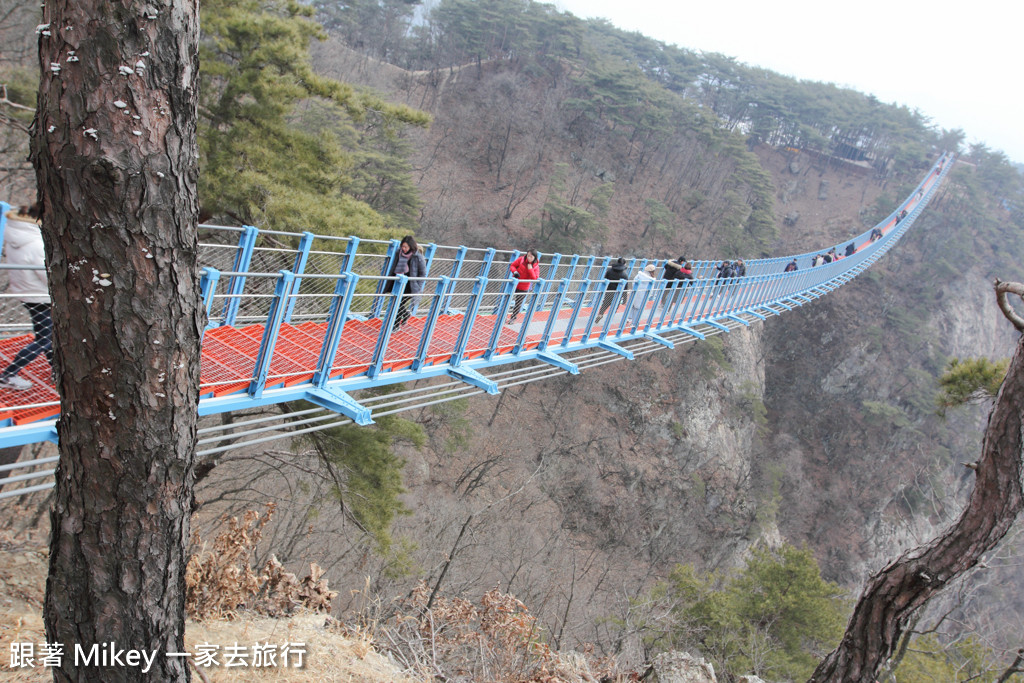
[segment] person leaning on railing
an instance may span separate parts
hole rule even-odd
[[[34,339],[16,354],[15,358],[0,374],[0,388],[23,391],[32,388],[33,383],[17,374],[41,353],[45,353],[52,367],[52,324],[50,298],[48,294],[43,241],[39,225],[40,214],[38,204],[22,208],[16,213],[12,211],[7,213],[7,224],[4,237],[6,262],[11,265],[40,267],[9,270],[8,292],[20,299],[29,314],[33,327]]]
[[[604,272],[604,279],[608,280],[609,284],[607,285],[595,323],[599,322],[609,308],[616,293],[621,288],[628,287],[628,283],[625,259],[620,257]]]

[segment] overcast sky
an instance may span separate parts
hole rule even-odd
[[[1024,6],[1005,0],[975,0],[962,4],[899,0],[862,0],[844,3],[798,0],[734,0],[725,3],[670,0],[553,0],[554,6],[582,18],[603,17],[617,27],[688,49],[725,54],[749,65],[762,67],[800,79],[829,82],[875,96],[881,101],[916,108],[936,127],[964,130],[967,143],[979,142],[1006,153],[1010,160],[1024,164],[1024,79],[1020,69],[1024,64]]]

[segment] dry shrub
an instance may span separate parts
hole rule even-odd
[[[236,517],[225,518],[227,528],[216,537],[211,550],[207,550],[197,530],[193,532],[192,547],[198,549],[190,558],[186,568],[186,608],[188,616],[195,619],[220,618],[234,618],[240,609],[276,617],[291,614],[297,609],[329,613],[336,592],[329,590],[327,580],[322,578],[323,570],[315,563],[311,563],[308,577],[300,580],[292,572],[286,572],[275,556],[271,556],[259,573],[251,565],[258,543],[275,510],[274,503],[268,503],[264,516],[254,510],[246,511],[241,521]]]
[[[477,605],[461,597],[435,596],[429,610],[430,590],[423,581],[400,606],[401,614],[380,627],[375,638],[380,645],[386,645],[391,656],[416,675],[452,681],[472,681],[478,683],[578,683],[617,679],[610,673],[614,665],[611,660],[589,662],[586,656],[576,653],[560,653],[552,650],[544,641],[542,629],[523,603],[512,595],[501,592],[496,588],[486,592]]]

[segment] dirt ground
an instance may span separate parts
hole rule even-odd
[[[417,679],[405,677],[387,658],[376,652],[371,642],[348,631],[342,636],[343,627],[322,614],[306,614],[284,619],[246,617],[233,621],[189,622],[186,627],[186,650],[198,659],[202,652],[213,652],[218,665],[200,666],[192,680],[225,681],[287,681],[291,683],[311,683],[323,681],[361,683],[414,683]],[[41,644],[46,642],[42,613],[47,568],[46,535],[15,537],[8,533],[0,533],[0,672],[4,681],[23,683],[52,681],[50,669],[42,665]],[[35,666],[12,667],[16,660],[12,644],[19,650],[32,643]],[[276,652],[276,666],[257,666],[257,649]],[[283,666],[284,646],[290,647],[287,655],[289,666]],[[301,651],[303,666],[296,668]],[[228,668],[229,656],[236,665]],[[270,657],[260,654],[264,662]]]

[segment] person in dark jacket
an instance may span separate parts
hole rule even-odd
[[[845,250],[845,256],[848,257],[854,254],[856,250],[855,243],[851,241],[847,246]]]
[[[516,283],[513,309],[508,316],[507,323],[513,323],[518,316],[527,293],[532,285],[532,281],[539,279],[540,269],[538,252],[532,248],[516,259],[510,265],[510,275],[520,281]]]
[[[798,270],[796,258],[795,258],[785,266],[784,272],[794,272]]]
[[[724,260],[716,267],[719,279],[727,279],[733,277],[734,275],[732,264],[728,261]]]
[[[663,279],[669,280],[659,304],[659,309],[667,307],[674,297],[673,290],[684,286],[685,280],[693,280],[692,270],[689,264],[682,255],[678,259],[666,261],[663,275]]]
[[[624,259],[620,257],[607,269],[603,278],[609,281],[604,294],[599,312],[595,322],[599,322],[611,305],[612,301],[618,290],[624,289],[628,282],[628,275],[626,269],[626,263]]]
[[[389,281],[385,291],[395,294],[400,299],[399,306],[392,329],[397,330],[408,321],[411,315],[409,309],[412,302],[422,291],[424,283],[422,278],[426,277],[426,263],[419,246],[413,236],[409,235],[403,238],[393,264],[390,275],[395,276],[406,275],[408,278],[402,291],[395,291],[395,280]]]
[[[741,259],[737,259],[733,265],[733,277],[744,277],[746,274],[745,262]]]

